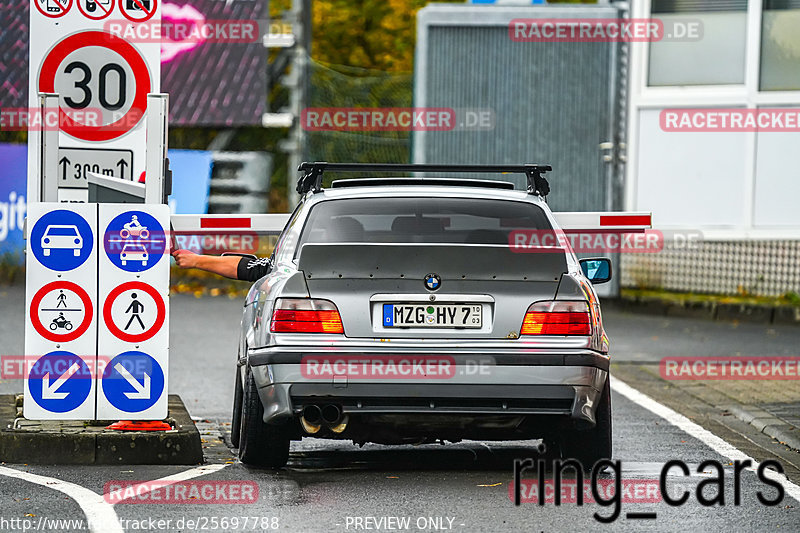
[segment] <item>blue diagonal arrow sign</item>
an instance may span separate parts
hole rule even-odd
[[[86,400],[91,390],[93,377],[87,364],[79,357],[71,352],[63,351],[54,351],[38,359],[29,372],[29,388],[31,396],[35,403],[49,412],[62,413],[71,411],[83,404]]]
[[[163,371],[157,361],[146,353],[135,351],[130,351],[121,354],[112,359],[104,370],[102,378],[102,389],[105,396],[112,405],[122,411],[133,413],[144,411],[156,403],[161,396],[165,385],[165,379]]]

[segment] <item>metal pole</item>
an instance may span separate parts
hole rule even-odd
[[[58,94],[48,93],[39,93],[40,120],[39,133],[39,171],[38,175],[39,181],[39,193],[38,198],[43,202],[58,202],[58,165],[60,108]],[[49,120],[55,112],[55,125]]]
[[[165,164],[168,146],[167,136],[168,126],[168,107],[169,95],[161,93],[147,94],[146,141],[145,184],[145,204],[159,204],[164,202],[165,173]]]
[[[289,79],[290,97],[290,111],[294,118],[289,137],[285,144],[288,154],[287,191],[290,211],[299,201],[300,197],[296,190],[298,175],[297,168],[303,160],[305,141],[305,136],[300,119],[303,110],[306,106],[308,78],[308,57],[310,46],[310,2],[306,0],[292,0],[292,26],[295,38],[295,44],[293,52],[292,69]]]

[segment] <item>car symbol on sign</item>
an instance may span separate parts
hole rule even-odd
[[[123,266],[127,264],[127,261],[141,261],[142,266],[146,266],[148,259],[148,252],[144,246],[140,244],[125,244],[121,253],[121,263]]]
[[[45,256],[49,256],[52,249],[72,249],[76,257],[80,255],[80,252],[83,246],[83,240],[76,225],[48,225],[41,240],[41,245]]]

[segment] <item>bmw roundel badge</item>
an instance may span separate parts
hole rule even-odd
[[[434,291],[440,288],[441,284],[441,280],[440,276],[434,273],[430,273],[425,276],[424,281],[425,288],[431,291]]]

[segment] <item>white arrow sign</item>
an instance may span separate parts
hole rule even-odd
[[[42,381],[42,399],[53,400],[60,400],[64,399],[68,396],[69,392],[57,392],[60,387],[73,375],[80,369],[78,363],[73,363],[73,365],[50,386],[50,374],[48,373],[43,376]]]
[[[122,364],[117,363],[114,368],[127,382],[136,389],[136,392],[126,392],[124,393],[127,398],[131,400],[145,399],[145,400],[150,398],[150,385],[151,377],[146,373],[144,373],[144,385],[140,384],[136,378],[134,378]]]

